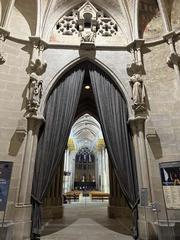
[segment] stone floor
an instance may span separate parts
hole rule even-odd
[[[107,217],[107,202],[95,201],[97,202],[92,202],[86,197],[77,202],[65,205],[64,213],[64,217],[62,219],[52,220],[46,223],[44,228],[42,240],[102,240],[100,239],[107,240],[132,240],[130,229],[130,223],[129,219],[122,219],[124,220],[116,219],[111,219]]]

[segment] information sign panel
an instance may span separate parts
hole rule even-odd
[[[166,205],[167,208],[172,209],[180,209],[180,161],[178,162],[169,162],[161,163],[160,166],[160,170],[161,178],[164,194]]]
[[[12,169],[12,164],[14,163],[10,162],[0,161],[0,211],[5,211],[7,202],[9,188],[10,180]]]

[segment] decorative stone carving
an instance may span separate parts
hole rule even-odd
[[[96,9],[88,0],[87,2],[83,4],[80,8],[76,9],[74,9],[68,14],[64,16],[57,22],[55,31],[62,35],[71,35],[69,36],[76,35],[78,32],[78,36],[81,37],[81,42],[87,43],[91,43],[95,41],[96,34],[105,37],[111,37],[117,33],[118,31],[117,24],[111,17],[107,15],[104,11]]]
[[[63,35],[73,35],[78,33],[77,28],[77,13],[74,11],[72,11],[70,15],[73,15],[71,16],[65,16],[59,21],[58,22],[56,25],[56,30],[57,28],[59,34],[60,33]]]
[[[114,20],[108,17],[105,17],[103,12],[101,12],[101,14],[99,18],[98,19],[98,23],[99,29],[97,33],[99,35],[104,36],[108,37],[106,36],[111,36],[116,35],[117,31],[118,31],[117,26],[117,25]]]
[[[133,106],[132,106],[136,114],[137,113],[142,113],[146,112],[146,92],[145,87],[143,83],[143,81],[140,75],[138,74],[134,74],[130,79],[130,84],[132,88],[132,94]]]
[[[31,60],[30,64],[30,68],[32,72],[33,73],[34,73],[39,76],[41,75],[46,71],[47,63],[42,61],[42,59],[38,58],[34,59],[36,60]]]
[[[81,42],[87,42],[94,43],[95,39],[95,33],[91,31],[90,31],[86,30],[88,31],[83,31],[81,34]]]
[[[47,63],[43,60],[42,53],[43,49],[44,51],[44,45],[39,38],[33,38],[32,36],[33,48],[33,54],[32,59],[30,62],[30,79],[27,91],[27,115],[37,115],[38,109],[39,108],[42,95],[42,88],[43,82],[42,77],[43,73],[46,71]]]
[[[130,43],[128,47],[130,54],[131,52],[132,59],[132,63],[128,64],[127,67],[127,72],[129,76],[133,76],[134,74],[138,74],[142,75],[144,72],[144,67],[142,59],[142,52],[141,52],[143,44],[144,44],[144,40],[142,39],[136,39],[138,40],[134,40],[131,44]]]
[[[180,55],[174,52],[175,53],[171,53],[169,57],[167,59],[167,65],[172,68],[174,68],[174,65],[179,65],[180,61]]]
[[[0,64],[3,64],[5,61],[5,59],[2,52],[3,50],[3,43],[9,35],[11,33],[1,27],[0,28]]]
[[[174,40],[175,32],[173,31],[169,33],[163,36],[163,37],[170,47],[170,51],[171,51],[170,55],[167,57],[167,61],[166,61],[168,66],[172,68],[174,68],[174,65],[179,66],[180,62],[180,56],[176,51]]]
[[[27,94],[27,108],[29,112],[31,112],[36,113],[40,105],[40,101],[42,96],[42,82],[43,82],[41,78],[34,73],[31,73],[30,75],[30,79]]]

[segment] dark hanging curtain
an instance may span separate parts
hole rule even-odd
[[[64,151],[66,146],[69,134],[71,129],[81,92],[84,75],[85,70],[78,66],[77,66],[67,75],[63,77],[62,81],[56,86],[49,97],[46,105],[45,114],[45,126],[39,139],[36,157],[34,174],[32,190],[32,239],[36,239],[40,236],[41,222],[41,205],[44,198],[48,190],[48,188],[59,165],[63,158]]]
[[[128,112],[127,105],[121,93],[109,78],[107,74],[106,74],[93,64],[89,63],[89,69],[90,77],[96,104],[103,133],[108,151],[111,161],[112,159],[113,164],[120,186],[125,197],[129,205],[132,210],[133,220],[133,235],[134,239],[138,239],[137,216],[137,205],[139,200],[138,191],[138,184],[137,180],[135,158],[130,135],[130,131],[128,131],[127,121],[128,119]]]

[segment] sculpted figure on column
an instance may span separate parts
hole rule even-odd
[[[40,104],[40,100],[42,95],[42,79],[39,79],[35,73],[32,73],[30,76],[29,89],[28,87],[27,98],[27,106],[30,111],[34,112],[34,111],[36,112],[37,111]]]
[[[144,105],[145,103],[145,99],[146,95],[145,93],[145,89],[142,78],[141,79],[140,74],[135,74],[131,77],[130,82],[130,83],[132,87],[132,96],[133,102],[135,106],[140,105]]]
[[[42,79],[41,75],[45,72],[47,65],[47,63],[42,61],[40,58],[38,58],[33,61],[31,61],[30,66],[31,71],[29,84],[27,94],[27,107],[30,112],[32,112],[36,113],[40,105],[40,101],[42,96]]]

